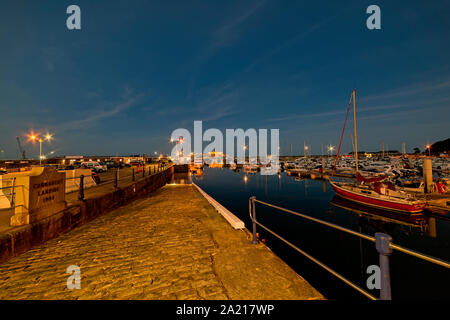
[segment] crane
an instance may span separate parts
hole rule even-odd
[[[18,144],[20,155],[21,153],[22,159],[23,160],[27,159],[26,158],[26,154],[25,151],[22,147],[20,141],[20,139],[17,135],[16,139]]]

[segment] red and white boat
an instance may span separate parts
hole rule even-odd
[[[356,126],[356,93],[353,89],[352,96],[354,112],[355,146],[356,174],[357,182],[337,182],[333,181],[334,169],[330,181],[330,183],[336,194],[348,200],[361,204],[386,210],[397,211],[411,213],[417,213],[423,211],[427,205],[425,200],[416,198],[412,195],[400,190],[395,190],[395,187],[389,182],[381,182],[388,177],[375,177],[367,178],[362,176],[358,171],[358,160]],[[339,146],[335,163],[335,168],[338,157],[343,135],[345,128],[345,123],[341,137],[341,141]],[[350,102],[347,111],[347,117],[350,107]]]
[[[426,206],[426,202],[423,200],[419,200],[404,192],[400,191],[396,191],[384,186],[377,188],[371,185],[365,185],[350,183],[329,181],[336,194],[344,198],[361,204],[386,210],[390,210],[403,212],[416,213],[423,211]]]

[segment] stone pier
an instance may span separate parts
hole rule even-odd
[[[248,231],[233,229],[226,221],[192,185],[168,185],[148,196],[134,201],[97,218],[0,265],[0,299],[324,299],[318,292],[264,245],[252,245]],[[65,272],[70,265],[79,266],[81,273],[81,289],[67,289],[67,280],[70,275]]]

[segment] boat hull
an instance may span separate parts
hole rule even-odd
[[[404,203],[382,199],[377,199],[373,197],[370,197],[356,193],[339,186],[332,182],[330,183],[337,195],[349,200],[368,206],[374,207],[386,210],[411,213],[418,213],[423,211],[426,206],[426,202],[410,203]]]

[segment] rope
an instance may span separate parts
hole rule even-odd
[[[347,120],[349,111],[350,110],[350,106],[352,101],[352,94],[351,96],[348,105],[346,116],[344,123],[344,126],[341,135],[339,146],[338,148],[336,157],[332,173],[331,178],[332,181],[334,174],[336,167],[337,162],[339,155],[340,150],[346,125]]]

